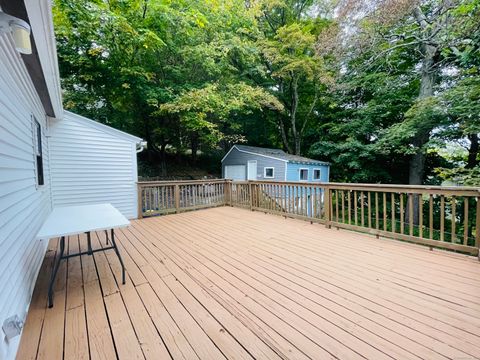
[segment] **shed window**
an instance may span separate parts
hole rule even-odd
[[[34,128],[34,146],[36,162],[36,169],[37,185],[44,185],[44,179],[43,160],[42,137],[42,130],[41,126],[37,120],[33,116]]]
[[[299,179],[302,181],[307,181],[308,179],[308,169],[300,169],[299,172]]]
[[[265,167],[264,170],[264,178],[274,178],[274,167]]]
[[[314,169],[313,172],[313,180],[320,180],[321,178],[321,170],[319,169]]]

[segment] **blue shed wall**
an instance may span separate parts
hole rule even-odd
[[[227,155],[222,163],[222,177],[225,177],[225,166],[232,165],[244,165],[247,169],[249,160],[253,160],[257,161],[257,180],[285,181],[285,170],[286,162],[284,161],[273,159],[272,158],[240,151],[236,148],[235,148]],[[274,167],[274,178],[264,178],[264,167]]]
[[[319,182],[317,181],[325,182],[329,182],[329,165],[309,165],[293,163],[287,163],[287,181],[291,181],[295,182],[299,181],[299,173],[300,169],[304,169],[304,168],[308,169],[308,182]],[[320,169],[321,173],[320,180],[313,180],[313,169]],[[306,181],[301,181],[304,182]]]

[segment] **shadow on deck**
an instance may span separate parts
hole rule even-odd
[[[328,229],[321,225],[231,207],[221,207],[135,221],[130,228],[117,231],[117,237],[127,270],[127,284],[122,286],[120,266],[113,250],[70,259],[61,266],[57,281],[53,308],[48,310],[46,292],[57,242],[51,241],[36,287],[23,333],[18,359],[104,358],[139,359],[325,359],[330,358],[353,359],[473,359],[480,356],[480,265],[476,258],[391,240],[387,241],[358,233]],[[85,238],[76,236],[68,238],[68,250],[73,253],[86,247]],[[105,246],[104,233],[92,235],[95,247]]]

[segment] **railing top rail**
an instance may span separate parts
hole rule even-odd
[[[409,189],[413,190],[417,189],[426,190],[437,190],[460,191],[472,191],[480,193],[480,187],[451,186],[446,186],[424,185],[413,185],[391,184],[379,184],[357,183],[340,183],[331,182],[327,183],[315,183],[320,184],[335,188],[340,187],[364,187],[379,188],[383,189],[387,188],[392,189]]]
[[[416,185],[386,184],[350,183],[320,182],[295,182],[283,181],[261,180],[255,180],[235,181],[224,179],[203,179],[201,180],[188,180],[166,181],[141,181],[137,182],[138,186],[143,187],[155,186],[184,185],[213,184],[217,183],[250,184],[272,184],[276,185],[320,187],[327,189],[349,190],[370,191],[379,191],[399,193],[437,194],[467,196],[480,196],[480,187],[450,186]]]
[[[260,180],[248,180],[244,181],[233,181],[233,184],[270,184],[296,186],[318,186],[324,188],[346,190],[355,190],[395,192],[429,193],[443,193],[476,196],[480,196],[480,187],[448,186],[418,185],[385,184],[348,183],[322,182],[294,182],[282,181]]]
[[[162,181],[138,181],[137,184],[139,186],[145,186],[166,185],[186,185],[203,184],[220,183],[224,183],[227,181],[224,179],[204,179],[200,180],[184,180]]]

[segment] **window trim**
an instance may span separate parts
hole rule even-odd
[[[33,143],[33,148],[34,152],[33,155],[35,164],[35,168],[36,188],[42,188],[45,184],[45,178],[43,152],[43,147],[42,140],[43,129],[40,123],[32,113],[31,117],[32,121]]]
[[[321,180],[321,176],[322,170],[321,168],[313,168],[312,178],[314,180],[312,181]],[[319,170],[317,171],[319,171],[319,177],[317,178],[315,178],[315,171]]]
[[[275,178],[275,167],[269,166],[265,167],[264,168],[264,178],[268,179],[272,179]],[[266,170],[268,169],[272,169],[272,176],[267,176],[266,174]]]
[[[308,182],[309,176],[309,168],[299,168],[299,181]],[[301,176],[302,170],[305,170],[307,173],[306,179],[302,179]]]

